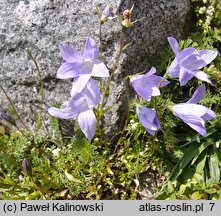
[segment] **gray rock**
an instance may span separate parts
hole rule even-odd
[[[83,1],[75,0],[27,0],[23,1],[15,0],[1,0],[0,9],[0,83],[4,86],[25,122],[34,129],[36,122],[37,109],[40,99],[38,77],[34,66],[25,54],[24,49],[28,48],[36,59],[43,74],[44,88],[44,121],[45,127],[47,130],[48,120],[47,108],[57,102],[62,102],[68,99],[71,87],[71,80],[60,80],[56,79],[56,74],[57,70],[63,61],[59,53],[58,44],[62,41],[83,52],[86,35],[90,36],[98,42],[99,24],[99,19],[96,13],[95,4],[104,9],[106,4],[111,2],[119,4],[121,13],[126,9],[130,8],[134,3],[133,20],[145,18],[143,21],[126,30],[125,43],[129,42],[133,42],[132,46],[123,54],[117,71],[111,85],[111,93],[107,101],[107,106],[116,104],[105,116],[103,122],[107,129],[109,136],[116,134],[124,125],[127,108],[123,79],[126,75],[133,74],[150,68],[154,63],[156,58],[164,48],[167,41],[167,36],[173,36],[179,38],[184,36],[188,17],[189,19],[190,6],[188,0],[151,0],[147,1],[139,0],[134,1],[130,0],[121,1],[93,0],[87,0]],[[111,67],[119,49],[119,36],[121,27],[115,18],[104,25],[103,33],[104,53],[104,62]],[[8,103],[1,91],[0,93],[0,105],[5,107]]]

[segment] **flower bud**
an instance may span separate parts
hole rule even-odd
[[[114,13],[113,15],[113,7],[109,5],[107,5],[102,13],[101,20],[101,22],[104,22],[102,23],[106,22],[109,17],[113,17]]]
[[[11,124],[12,125],[16,126],[16,124],[15,120],[12,115],[11,115],[9,111],[3,112],[1,109],[0,112],[0,120],[3,120]]]
[[[123,18],[122,25],[125,27],[130,27],[132,24],[131,20],[132,12],[134,5],[133,5],[131,9],[128,9],[123,12]]]
[[[25,173],[30,176],[32,176],[32,168],[30,163],[27,159],[23,159],[22,164],[23,169],[24,173]]]

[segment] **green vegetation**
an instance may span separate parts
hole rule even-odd
[[[207,85],[207,93],[200,103],[211,108],[218,115],[215,120],[207,122],[207,137],[205,138],[199,135],[189,127],[172,115],[165,105],[169,105],[169,101],[187,101],[200,82],[195,79],[191,80],[186,86],[181,88],[177,80],[173,80],[171,84],[165,87],[161,98],[157,98],[158,114],[162,129],[155,137],[150,136],[139,122],[135,110],[135,105],[131,102],[128,124],[125,129],[123,134],[115,145],[99,140],[99,135],[89,142],[77,127],[72,138],[65,136],[62,131],[60,120],[51,117],[51,126],[54,132],[52,137],[46,134],[42,134],[38,130],[34,132],[22,130],[10,119],[6,120],[15,126],[15,130],[8,132],[4,127],[0,125],[0,199],[132,199],[208,199],[212,200],[221,199],[221,181],[220,177],[221,155],[221,99],[220,95],[221,89],[221,56],[219,55],[214,62],[203,70],[210,75],[213,86]],[[192,0],[192,6],[197,20],[195,32],[191,33],[188,38],[180,43],[180,50],[190,46],[199,49],[216,49],[221,50],[221,2],[213,0]],[[171,49],[168,45],[155,65],[159,73],[164,73],[170,59],[174,57]],[[32,167],[27,170],[21,162],[26,158]],[[39,110],[41,116],[41,106]],[[38,122],[42,121],[38,117]]]

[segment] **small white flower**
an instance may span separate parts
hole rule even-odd
[[[137,122],[133,124],[132,123],[131,129],[133,130],[137,128],[138,124],[138,122]]]
[[[135,122],[132,118],[130,121],[130,124],[133,124]]]
[[[206,16],[206,18],[210,23],[212,21],[213,17],[211,16]]]
[[[52,150],[52,154],[55,156],[58,156],[60,151],[61,151],[60,148],[55,148],[57,149]]]
[[[205,7],[201,7],[199,10],[199,14],[204,14],[206,12],[207,8],[204,6]]]

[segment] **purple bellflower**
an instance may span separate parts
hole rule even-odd
[[[153,66],[151,69],[151,70],[144,75],[137,75],[131,78],[130,81],[137,94],[142,98],[148,101],[150,101],[152,96],[156,96],[160,95],[160,91],[158,87],[159,84],[162,79],[162,77],[153,74],[157,73],[156,72],[156,70]],[[161,83],[160,87],[162,87],[168,84],[169,82],[166,80],[165,80]]]
[[[171,47],[176,56],[172,63],[171,64],[168,70],[170,77],[174,78],[178,78],[179,77],[180,84],[181,86],[185,85],[188,81],[194,77],[206,82],[211,83],[206,73],[199,70],[210,63],[216,58],[218,54],[218,50],[197,50],[194,48],[187,48],[179,52],[178,43],[176,39],[172,37],[168,37],[168,40]]]
[[[153,136],[154,136],[157,131],[161,129],[159,121],[156,115],[156,110],[154,109],[149,108],[142,106],[138,108],[137,107],[138,117],[140,122],[143,127]]]
[[[98,77],[108,77],[109,73],[107,68],[104,63],[99,60],[99,49],[96,43],[92,38],[88,37],[87,36],[85,48],[83,54],[67,45],[63,43],[60,44],[59,47],[61,55],[65,61],[58,70],[57,74],[57,78],[61,79],[74,78],[73,84],[72,95],[76,95],[82,91],[91,77],[93,76]]]
[[[68,119],[77,118],[79,124],[82,131],[89,140],[92,140],[96,131],[96,117],[93,111],[93,107],[94,108],[97,106],[100,101],[100,96],[101,94],[99,89],[96,83],[93,79],[90,79],[82,91],[74,97],[73,97],[68,101],[67,101],[63,104],[62,105],[60,109],[52,107],[48,109],[49,114],[55,117],[63,119]]]
[[[205,120],[210,120],[216,117],[216,114],[210,109],[202,105],[197,104],[203,97],[205,93],[206,89],[204,84],[202,84],[194,93],[191,99],[185,103],[181,103],[174,106],[173,107],[172,109],[176,116],[180,118],[181,119],[192,128],[205,137],[206,135]]]

